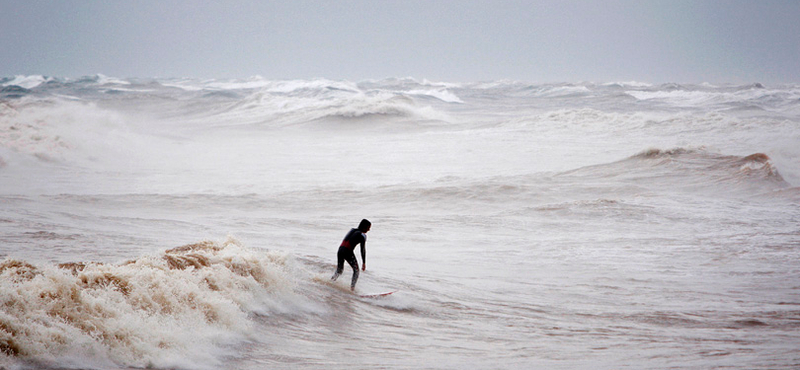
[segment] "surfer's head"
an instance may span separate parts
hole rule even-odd
[[[369,231],[371,227],[371,222],[366,219],[362,219],[358,227],[358,228],[361,232],[365,233]]]

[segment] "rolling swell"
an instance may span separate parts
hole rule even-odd
[[[219,365],[220,346],[243,339],[247,334],[250,313],[269,313],[268,301],[293,289],[292,280],[288,277],[286,256],[276,253],[246,249],[235,240],[229,239],[221,243],[207,241],[171,249],[159,254],[146,256],[120,264],[81,262],[40,267],[22,260],[8,259],[0,264],[0,363],[20,359],[47,367],[62,366],[199,367]]]
[[[607,182],[621,182],[640,187],[645,191],[675,191],[711,195],[740,195],[744,196],[770,194],[791,187],[782,177],[767,154],[757,153],[745,156],[738,156],[713,153],[703,149],[675,148],[669,150],[649,149],[617,162],[585,167],[559,174],[558,177],[583,177],[589,182],[597,184]]]
[[[454,208],[483,204],[483,209],[503,209],[509,205],[540,204],[545,208],[556,199],[572,199],[581,204],[591,204],[656,192],[676,192],[694,196],[725,196],[746,197],[755,196],[796,197],[797,192],[781,175],[769,156],[761,152],[745,156],[717,154],[701,149],[675,148],[669,150],[649,149],[619,161],[583,167],[559,173],[536,173],[520,176],[506,176],[468,180],[456,177],[443,179],[431,184],[391,191],[390,196],[420,207],[429,203],[444,204]]]
[[[769,156],[763,153],[756,153],[745,156],[726,155],[711,153],[701,149],[695,149],[676,148],[670,150],[648,149],[628,159],[634,162],[639,162],[647,164],[653,164],[673,170],[677,175],[692,176],[701,181],[709,181],[715,184],[728,184],[735,187],[740,186],[750,188],[758,188],[762,187],[766,190],[776,190],[785,188],[790,186],[779,173]]]

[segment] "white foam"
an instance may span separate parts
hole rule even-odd
[[[324,91],[327,89],[334,89],[352,92],[359,91],[355,84],[347,81],[336,81],[325,79],[301,80],[274,80],[266,79],[260,76],[254,76],[244,80],[211,80],[204,83],[205,88],[225,90],[261,90],[266,92],[283,93],[289,93],[301,90],[315,90]]]
[[[438,90],[411,90],[406,93],[412,95],[417,95],[430,96],[449,103],[464,103],[460,98],[451,92],[445,89]]]
[[[618,86],[627,87],[642,88],[654,86],[650,83],[635,81],[626,81],[624,82],[611,82],[602,84],[602,86]]]
[[[42,84],[54,80],[50,77],[46,77],[39,75],[29,75],[31,76],[16,75],[14,79],[3,84],[3,86],[18,86],[27,89],[32,89]]]
[[[583,94],[588,93],[592,90],[585,86],[579,85],[577,86],[550,86],[544,87],[537,89],[536,95],[544,97],[556,97],[573,95],[578,94]]]
[[[109,161],[117,164],[118,157],[112,154],[117,153],[124,156],[134,149],[131,145],[133,136],[129,135],[128,123],[121,113],[99,108],[93,103],[85,103],[80,101],[54,100],[11,103],[0,107],[0,145],[13,151],[51,161],[82,163],[89,161]]]
[[[0,313],[0,345],[7,354],[50,365],[82,367],[109,364],[126,367],[191,368],[215,368],[222,364],[223,347],[246,338],[250,330],[249,313],[288,310],[280,304],[283,297],[290,296],[294,285],[289,269],[292,263],[285,254],[247,249],[231,238],[221,243],[206,242],[173,249],[160,254],[146,256],[121,264],[82,263],[62,266],[34,266],[22,261],[7,259],[0,264],[0,302],[5,308]]]
[[[96,75],[97,81],[97,83],[101,85],[111,84],[122,85],[128,85],[132,84],[128,81],[118,78],[106,76],[102,74],[98,74]]]

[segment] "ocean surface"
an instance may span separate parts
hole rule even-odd
[[[116,78],[100,75],[77,78],[10,76],[0,78],[0,367],[7,369],[653,369],[798,369],[800,358],[800,85],[649,84],[640,82],[539,84],[510,81],[447,83],[405,78],[355,82],[326,80]],[[364,217],[373,222],[367,243],[367,266],[353,295],[349,290],[350,267],[336,283],[329,282],[340,240]],[[389,291],[396,293],[379,299],[358,296]]]

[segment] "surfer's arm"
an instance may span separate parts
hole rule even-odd
[[[366,241],[364,241],[361,243],[360,250],[361,248],[362,266],[362,271],[365,271],[366,269],[366,246],[365,248]]]

